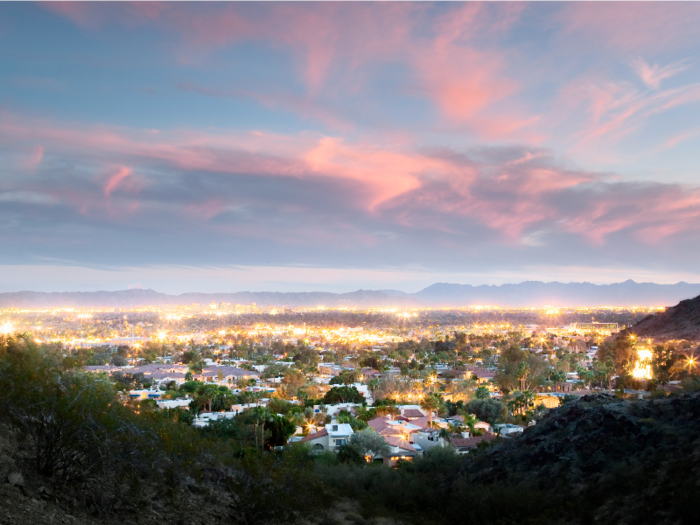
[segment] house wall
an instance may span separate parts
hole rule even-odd
[[[418,445],[425,451],[429,450],[437,446],[443,447],[447,445],[444,439],[439,437],[437,434],[434,434],[436,440],[429,439],[429,434],[425,434],[421,432],[417,432],[412,434],[412,443]]]

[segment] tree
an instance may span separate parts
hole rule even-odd
[[[126,366],[127,362],[125,358],[122,356],[118,354],[114,354],[111,358],[110,363],[114,366],[121,367]]]
[[[476,399],[490,399],[490,394],[489,389],[483,386],[479,386],[475,391],[475,395]]]
[[[371,394],[373,399],[377,398],[376,397],[376,393],[380,387],[380,383],[378,379],[376,378],[372,378],[367,381],[367,383],[368,389]]]
[[[515,391],[513,394],[513,398],[508,402],[508,406],[513,414],[518,413],[523,413],[533,404],[534,400],[534,394],[528,390],[523,391]]]
[[[424,410],[428,411],[429,419],[429,425],[432,427],[433,413],[438,411],[445,405],[441,398],[434,394],[430,394],[425,396],[421,400],[420,405]]]
[[[621,332],[614,341],[606,341],[600,345],[597,356],[600,361],[607,363],[608,361],[612,362],[616,375],[622,375],[628,372],[633,368],[635,359],[634,340],[626,330]]]
[[[658,383],[664,385],[670,381],[671,377],[671,370],[676,361],[677,360],[672,348],[668,345],[657,345],[653,350],[651,366],[652,368],[653,376]]]
[[[363,452],[359,445],[355,444],[346,444],[339,447],[337,457],[338,461],[344,463],[360,465],[365,463]]]
[[[527,379],[531,372],[529,364],[525,361],[520,361],[518,368],[518,377],[520,384],[520,388],[523,392],[526,388],[526,383]]]
[[[368,428],[355,433],[350,437],[349,444],[358,446],[365,457],[369,457],[372,462],[377,456],[387,456],[390,452],[390,448],[389,446],[382,436],[381,436],[371,428]]]
[[[281,446],[286,445],[289,438],[296,430],[296,424],[288,419],[275,414],[270,414],[268,418],[268,427],[271,433],[270,437],[267,442],[269,447]]]
[[[612,379],[615,372],[615,368],[611,358],[609,358],[605,361],[597,360],[593,362],[593,371],[594,379],[602,385],[606,385],[609,390],[612,388]]]
[[[358,391],[356,387],[346,386],[332,387],[324,396],[323,401],[327,404],[350,403],[362,403],[365,399],[363,394]]]
[[[361,430],[367,427],[367,423],[361,419],[355,418],[348,410],[342,409],[344,410],[340,410],[337,416],[337,422],[342,423],[350,424],[351,428],[355,431]]]
[[[471,414],[464,414],[464,424],[469,428],[471,436],[475,436],[475,424],[478,422],[476,418]]]
[[[284,373],[281,383],[287,396],[290,397],[297,397],[299,389],[305,384],[306,380],[305,375],[299,370],[288,368]]]
[[[190,361],[188,365],[190,371],[194,374],[202,374],[204,363],[201,359]]]
[[[356,374],[354,371],[344,370],[338,375],[332,378],[329,383],[331,385],[350,385],[356,382]]]
[[[200,359],[200,355],[197,351],[192,349],[193,350],[188,350],[183,352],[180,357],[181,364],[188,364],[193,361],[196,361]]]
[[[484,400],[475,399],[465,405],[465,410],[475,414],[480,420],[494,423],[505,416],[506,412],[506,406],[494,399],[482,399]]]

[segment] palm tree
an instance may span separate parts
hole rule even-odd
[[[470,434],[472,436],[474,436],[475,426],[476,422],[477,424],[477,419],[471,414],[465,414],[464,417],[464,421],[465,425],[469,428]]]
[[[247,391],[242,391],[239,395],[241,402],[246,405],[250,403],[251,399],[251,393]]]
[[[375,395],[379,389],[379,379],[375,378],[367,380],[367,389],[372,396],[373,401],[377,399],[376,395]]]
[[[433,394],[429,394],[422,398],[420,404],[421,408],[429,412],[429,424],[432,428],[433,412],[438,410],[442,403],[439,397]]]
[[[439,436],[449,443],[451,443],[452,434],[451,430],[446,429],[442,428],[439,433]]]

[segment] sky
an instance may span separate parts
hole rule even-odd
[[[361,288],[416,291],[435,282],[497,284],[530,280],[607,283],[627,280],[663,283],[700,280],[700,3],[678,3],[398,3],[30,3],[0,3],[0,291],[115,290],[135,286],[171,293],[194,291],[349,291]]]

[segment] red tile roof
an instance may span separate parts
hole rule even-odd
[[[424,415],[420,410],[414,409],[407,409],[403,411],[403,416],[407,418],[419,418],[424,417]]]
[[[385,436],[384,438],[387,443],[391,446],[397,447],[401,449],[413,452],[417,452],[415,448],[407,441],[398,437],[390,436]]]
[[[430,418],[427,416],[423,416],[423,417],[415,419],[410,422],[413,425],[419,426],[419,427],[423,428],[428,426],[430,422]]]
[[[483,441],[488,442],[494,440],[497,436],[494,434],[483,434],[482,436],[478,436],[467,438],[458,437],[454,437],[451,439],[451,443],[454,447],[459,448],[476,448],[479,443]]]
[[[370,427],[378,433],[389,426],[387,422],[389,418],[385,416],[378,416],[368,421],[368,426]]]
[[[305,436],[301,441],[302,442],[307,442],[328,435],[328,433],[325,427],[324,428],[317,432],[316,433]]]

